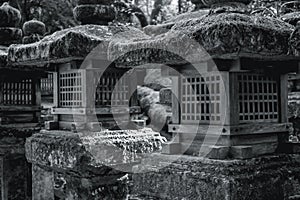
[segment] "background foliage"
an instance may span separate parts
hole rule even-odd
[[[47,30],[47,34],[49,34],[62,29],[74,26],[79,24],[73,17],[73,9],[76,5],[76,0],[7,0],[12,5],[20,9],[23,17],[23,22],[32,19],[31,13],[32,11],[32,2],[40,2],[42,9],[41,20],[46,24]],[[126,6],[123,11],[128,15],[134,15],[138,16],[142,14],[145,19],[143,25],[144,26],[148,24],[159,24],[181,13],[188,12],[194,10],[194,6],[191,2],[191,0],[115,0],[116,2],[120,2]],[[288,0],[253,0],[253,3],[249,5],[252,11],[252,14],[256,14],[268,16],[277,17],[285,13],[297,10],[300,10],[300,0],[286,2]],[[4,2],[5,0],[0,0],[0,2]]]

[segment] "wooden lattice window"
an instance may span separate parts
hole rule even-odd
[[[96,107],[113,105],[114,106],[123,106],[128,105],[128,83],[127,78],[122,77],[123,73],[124,72],[106,72],[101,75],[101,76],[101,78],[96,80],[97,84],[96,93],[95,103]],[[100,75],[98,76],[95,77],[99,77]]]
[[[51,73],[49,73],[47,77],[48,78],[42,78],[41,81],[41,91],[42,95],[48,95],[53,94],[53,74]]]
[[[196,76],[191,76],[182,78],[181,83],[181,118],[182,122],[193,123],[198,123],[196,122],[205,123],[218,123],[221,119],[220,105],[221,93],[220,89],[221,75],[203,75],[202,77]]]
[[[279,119],[278,112],[278,85],[276,80],[271,77],[267,77],[263,75],[255,74],[238,74],[239,89],[238,87],[239,95],[239,118],[240,122],[256,121],[271,122],[278,122],[278,117]]]
[[[33,87],[33,83],[32,79],[24,79],[26,80],[12,81],[7,81],[3,82],[3,105],[32,105],[34,104],[33,99],[34,88]]]
[[[82,99],[83,101],[82,92],[82,74],[80,71],[76,70],[77,71],[69,72],[71,71],[65,72],[61,72],[59,75],[59,101],[60,107],[78,107],[82,106]]]

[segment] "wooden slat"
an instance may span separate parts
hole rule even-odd
[[[170,124],[169,126],[169,130],[170,132],[179,133],[196,133],[198,130],[198,133],[207,133],[208,128],[210,130],[209,134],[224,135],[243,135],[254,134],[275,133],[281,133],[288,132],[292,124],[288,123],[257,123],[255,124],[248,124],[233,126],[226,126],[210,125],[212,126],[206,125],[202,125],[198,126],[196,125],[178,125]]]
[[[288,122],[287,112],[288,104],[288,76],[287,74],[285,75],[281,75],[280,78],[280,99],[280,122],[285,123],[283,122]]]
[[[68,114],[71,115],[80,115],[93,114],[102,115],[116,113],[140,113],[141,111],[140,107],[139,106],[135,106],[133,107],[128,108],[126,107],[112,107],[94,108],[52,108],[51,110],[51,114],[58,115]]]
[[[181,93],[180,89],[181,87],[181,83],[179,79],[179,77],[172,77],[172,93],[173,91],[172,98],[172,123],[175,124],[179,124],[180,122],[180,107]]]
[[[58,107],[59,105],[59,85],[58,78],[58,74],[59,73],[55,72],[53,74],[53,105],[54,107]]]
[[[13,106],[0,106],[0,111],[11,112],[32,112],[39,111],[41,110],[41,106],[17,106],[11,105]]]

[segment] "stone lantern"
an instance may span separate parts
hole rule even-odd
[[[97,26],[89,24],[72,28],[58,32],[42,40],[38,43],[18,48],[11,48],[15,56],[26,48],[37,54],[39,60],[35,62],[30,61],[26,64],[41,64],[50,63],[50,70],[53,69],[54,106],[51,113],[55,116],[55,121],[46,122],[46,129],[51,130],[56,129],[71,130],[75,127],[81,129],[95,130],[101,128],[111,128],[116,126],[112,114],[118,115],[120,118],[126,114],[126,121],[130,120],[127,115],[140,113],[135,92],[138,83],[143,81],[143,76],[144,70],[138,70],[130,74],[124,75],[129,69],[119,69],[115,67],[113,63],[104,58],[105,53],[94,58],[91,57],[85,58],[99,43],[104,43],[103,52],[114,34],[111,28],[107,26]],[[109,4],[105,4],[93,2],[94,7],[84,1],[80,1],[78,6],[74,10],[75,17],[84,24],[91,23],[93,16],[86,15],[86,12],[96,13],[100,21],[95,21],[95,24],[106,24],[113,20],[114,8]],[[30,29],[34,28],[36,34],[41,34],[37,31],[44,32],[43,24],[35,20],[24,23],[24,29]],[[33,50],[37,45],[39,52]],[[14,57],[11,62],[18,62]],[[106,13],[109,16],[103,18]],[[115,89],[117,82],[119,86]],[[129,95],[132,95],[131,99]]]
[[[202,1],[208,6],[213,6],[212,13],[199,19],[191,19],[188,23],[180,22],[171,29],[163,39],[159,38],[156,42],[151,40],[141,42],[140,47],[150,46],[149,43],[159,46],[166,40],[182,46],[186,44],[174,38],[173,33],[181,33],[193,36],[194,41],[199,42],[210,55],[210,59],[199,56],[194,58],[193,62],[202,70],[200,74],[195,67],[174,57],[151,57],[150,51],[144,51],[150,54],[142,57],[153,58],[154,62],[166,63],[176,69],[176,73],[168,71],[163,73],[167,76],[175,76],[172,90],[174,94],[173,107],[173,120],[169,127],[169,131],[175,134],[178,140],[172,144],[177,153],[200,156],[204,154],[209,157],[222,159],[229,158],[239,158],[243,159],[276,152],[280,146],[282,136],[287,136],[290,129],[287,118],[287,72],[298,70],[298,62],[295,56],[288,55],[288,40],[293,30],[293,27],[279,20],[261,17],[252,17],[246,14],[231,12],[231,9],[220,10],[220,7],[237,7],[248,1],[236,1],[229,4],[224,1]],[[131,45],[119,44],[120,48],[124,49]],[[210,39],[210,30],[214,31],[214,38]],[[127,63],[130,67],[130,56],[126,56]],[[195,28],[188,27],[195,22]],[[273,34],[272,38],[268,37],[269,32]],[[126,62],[120,58],[120,62]],[[284,68],[280,66],[289,66]]]
[[[113,114],[128,123],[130,115],[140,112],[137,102],[136,92],[137,84],[144,78],[143,73],[137,70],[130,72],[130,68],[117,67],[113,60],[109,60],[107,56],[109,47],[114,40],[132,40],[148,38],[143,32],[133,27],[117,26],[106,26],[113,18],[114,8],[110,6],[109,1],[78,1],[79,5],[74,10],[74,15],[83,25],[56,32],[35,43],[10,46],[8,58],[9,62],[16,66],[47,66],[49,71],[53,71],[54,89],[54,106],[51,111],[54,116],[54,121],[46,123],[44,130],[28,139],[26,143],[26,158],[32,165],[33,199],[126,199],[128,194],[128,173],[134,164],[139,162],[141,158],[140,154],[161,150],[163,139],[158,133],[148,129],[136,130],[124,130],[123,126],[116,127],[116,121]],[[120,130],[112,131],[111,128]]]
[[[278,19],[259,16],[253,16],[240,12],[239,7],[251,1],[235,0],[229,4],[224,0],[202,0],[204,4],[212,8],[210,14],[177,22],[170,30],[159,36],[131,43],[126,41],[117,43],[110,52],[110,56],[118,63],[134,68],[147,63],[157,63],[166,65],[164,75],[174,77],[172,89],[173,95],[172,105],[173,113],[172,122],[169,126],[169,131],[174,134],[174,140],[168,147],[169,153],[174,155],[157,154],[145,158],[148,162],[136,168],[136,173],[133,177],[135,185],[135,192],[143,196],[167,199],[282,199],[294,198],[299,194],[297,189],[299,181],[292,182],[297,185],[292,187],[291,180],[297,180],[299,163],[299,154],[287,154],[288,148],[287,140],[291,127],[287,118],[287,110],[288,88],[287,77],[289,72],[298,72],[299,56],[289,50],[289,43],[299,38],[299,31],[295,31],[293,26]],[[127,52],[124,57],[114,57],[121,52]],[[156,169],[150,173],[148,169]],[[133,48],[139,45],[139,49]]]
[[[0,8],[0,15],[1,19],[0,28],[0,68],[1,72],[0,81],[0,133],[1,137],[0,142],[0,153],[1,193],[1,199],[5,200],[10,199],[28,199],[31,195],[31,181],[30,164],[26,162],[25,153],[25,139],[40,130],[40,112],[41,108],[40,79],[44,74],[42,68],[37,68],[29,66],[13,66],[7,63],[8,50],[8,46],[20,42],[22,37],[22,30],[18,28],[21,20],[21,15],[19,11],[5,2]]]

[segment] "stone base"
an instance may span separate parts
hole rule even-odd
[[[103,176],[99,176],[81,177],[75,174],[54,172],[55,171],[37,165],[33,165],[32,171],[33,175],[33,200],[54,200],[58,199],[79,200],[109,199],[124,200],[127,198],[128,192],[128,178],[125,173],[121,173],[112,175]]]
[[[1,200],[17,200],[22,199],[26,200],[31,198],[31,169],[30,165],[26,160],[24,150],[24,144],[22,147],[18,146],[10,147],[15,150],[18,148],[18,151],[23,151],[23,154],[15,153],[8,153],[4,155],[0,155],[0,166],[1,188]],[[1,151],[3,148],[1,145],[0,147]],[[6,148],[8,147],[3,147]]]
[[[134,188],[134,194],[140,197],[140,199],[163,199],[181,199],[214,200],[218,199],[243,200],[248,200],[252,199],[261,200],[269,199],[276,200],[285,200],[300,195],[300,155],[277,155],[245,160],[227,160],[219,161],[187,156],[182,156],[179,158],[175,156],[157,154],[149,157],[140,166],[136,168],[136,172],[133,176]],[[171,163],[163,168],[159,167],[167,163]],[[148,172],[150,168],[153,172]],[[148,198],[142,198],[144,196]]]

